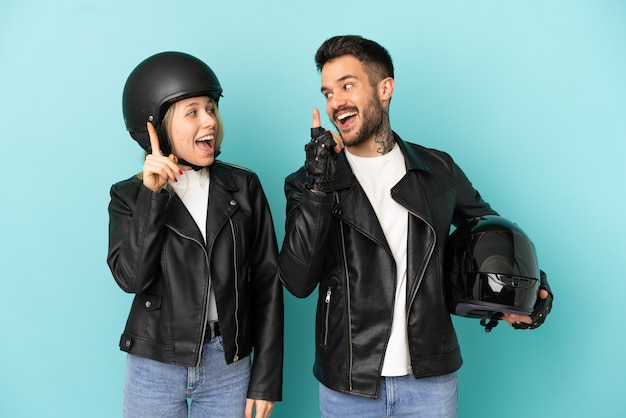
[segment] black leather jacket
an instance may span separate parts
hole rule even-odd
[[[288,290],[298,297],[306,297],[319,285],[316,319],[316,348],[314,374],[322,384],[337,391],[374,398],[378,396],[378,386],[385,350],[391,331],[396,272],[395,262],[372,206],[352,172],[343,151],[337,161],[333,194],[318,195],[304,188],[305,172],[303,168],[287,177],[285,184],[287,203],[286,233],[279,259],[279,276]],[[407,313],[409,346],[412,374],[416,378],[440,375],[456,371],[463,361],[446,303],[443,274],[444,246],[451,226],[465,219],[486,214],[496,214],[480,196],[460,169],[447,154],[405,142],[393,134],[405,158],[407,173],[390,191],[392,197],[408,210]]]
[[[198,365],[204,342],[210,280],[215,295],[223,341],[226,362],[231,363],[250,354],[254,348],[254,358],[248,396],[253,399],[282,400],[283,336],[283,299],[282,286],[277,276],[277,242],[268,203],[256,173],[217,161],[210,166],[210,187],[205,241],[195,222],[178,196],[170,192],[153,193],[136,176],[111,187],[108,264],[118,285],[127,292],[136,294],[120,344],[120,350],[166,363],[190,366]]]

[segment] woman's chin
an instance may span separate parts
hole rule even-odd
[[[194,156],[194,158],[191,158],[187,159],[183,157],[182,158],[187,162],[192,165],[202,167],[206,167],[212,165],[215,159],[213,155],[213,154],[209,156]]]

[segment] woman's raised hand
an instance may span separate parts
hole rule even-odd
[[[159,144],[158,136],[153,124],[147,121],[147,128],[149,135],[152,152],[146,156],[143,168],[143,184],[148,188],[154,192],[160,192],[169,180],[177,181],[176,174],[182,175],[183,174],[177,164],[177,158],[172,154],[166,157],[162,155]]]

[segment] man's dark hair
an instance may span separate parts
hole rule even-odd
[[[321,71],[323,67],[327,62],[339,57],[347,55],[352,55],[366,66],[371,83],[375,83],[387,77],[394,78],[394,69],[391,57],[387,50],[376,42],[364,38],[356,35],[347,35],[343,36],[337,36],[327,39],[318,49],[315,56],[315,60],[318,71]]]

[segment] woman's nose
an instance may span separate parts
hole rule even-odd
[[[214,114],[206,111],[202,112],[202,117],[201,121],[202,125],[203,126],[209,127],[215,125],[216,121]]]

